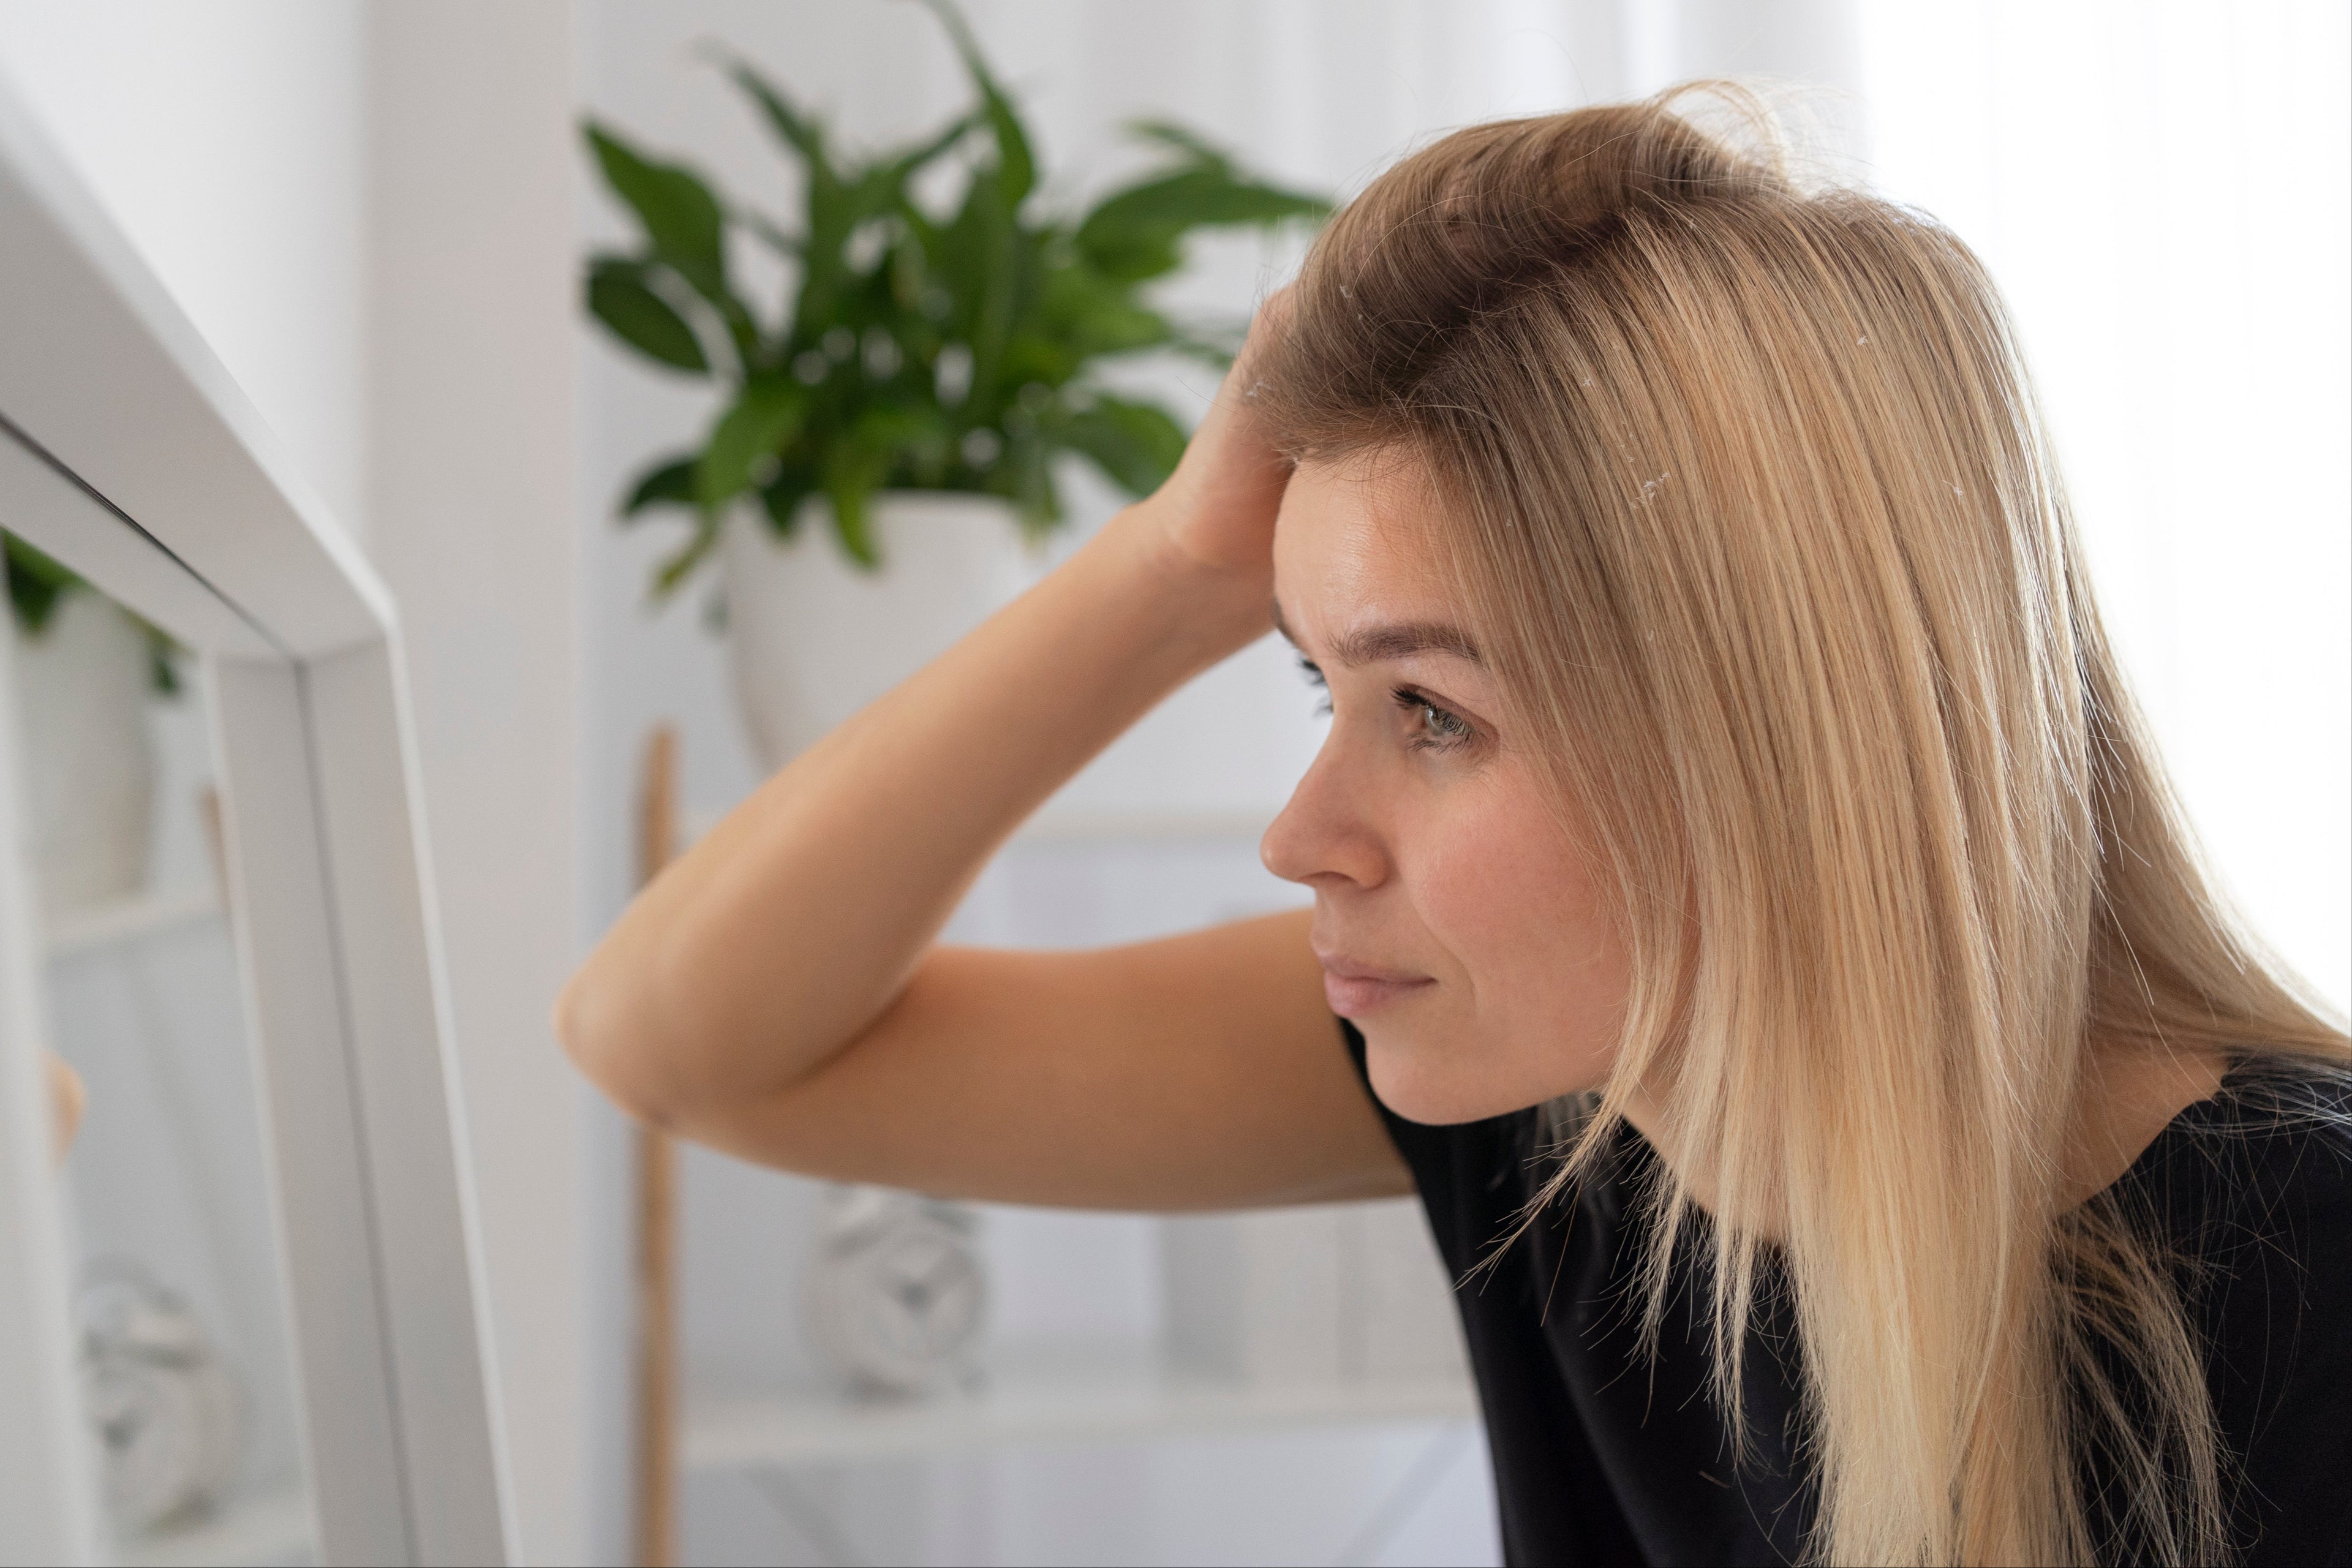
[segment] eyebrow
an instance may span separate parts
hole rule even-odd
[[[1484,658],[1475,640],[1457,626],[1443,622],[1385,623],[1350,631],[1334,639],[1329,657],[1343,666],[1352,667],[1402,658],[1426,652],[1446,653],[1483,667]],[[1274,628],[1296,648],[1301,646],[1285,621],[1278,600],[1273,607]]]

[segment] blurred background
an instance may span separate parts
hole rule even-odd
[[[569,1072],[547,1022],[556,989],[635,886],[647,736],[676,726],[678,831],[694,834],[749,792],[793,734],[730,668],[748,641],[761,532],[751,503],[674,595],[649,600],[650,578],[692,533],[682,510],[618,516],[649,462],[702,447],[731,395],[719,378],[651,363],[583,308],[587,257],[643,251],[644,224],[581,136],[583,116],[787,223],[804,207],[799,166],[711,57],[723,44],[856,150],[908,143],[970,106],[972,84],[938,16],[910,1],[0,0],[0,71],[144,254],[396,593],[405,626],[524,1540],[535,1562],[629,1562],[635,1483],[636,1173],[631,1130]],[[1271,189],[1342,200],[1402,153],[1458,124],[1643,93],[1688,76],[1737,73],[1817,86],[1822,147],[1849,175],[1945,219],[1986,258],[2015,309],[2059,442],[2104,606],[2217,871],[2252,924],[2339,1010],[2352,987],[2352,15],[2335,0],[968,0],[962,15],[1035,143],[1038,212],[1074,214],[1166,163],[1122,128],[1139,118],[1181,123]],[[1496,1562],[1486,1461],[1433,1262],[1411,1205],[1183,1221],[982,1207],[956,1217],[989,1299],[975,1390],[876,1406],[806,1329],[828,1223],[818,1184],[688,1152],[677,1194],[682,1562]],[[202,1315],[244,1386],[237,1485],[266,1503],[296,1464],[252,1131],[217,1078],[243,1070],[222,931],[203,925],[205,740],[186,696],[146,698],[144,867],[104,900],[52,910],[52,1026],[94,1089],[74,1177],[93,1252],[128,1253]],[[1255,842],[1318,742],[1310,697],[1284,657],[1261,644],[1182,693],[1069,786],[981,880],[950,933],[970,941],[1091,945],[1261,911],[1297,897],[1257,868]],[[857,602],[856,656],[800,697],[803,724],[931,647],[943,626],[1049,568],[1122,503],[1116,468],[1055,458],[1064,521],[1037,548],[997,550],[950,583]],[[1173,319],[1236,322],[1296,265],[1310,227],[1206,230],[1139,296]],[[1154,351],[1105,363],[1101,386],[1192,424],[1217,382],[1201,359]],[[299,1528],[257,1504],[248,1531],[148,1542],[145,1561],[299,1561]],[[772,326],[789,265],[739,230],[726,261]],[[919,524],[886,517],[887,581],[923,577]],[[177,1195],[163,1206],[108,1198],[142,1182]]]

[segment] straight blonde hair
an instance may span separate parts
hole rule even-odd
[[[2102,1048],[2347,1066],[2344,1029],[2231,920],[2206,879],[2104,632],[2010,319],[1978,258],[1932,219],[1858,191],[1800,178],[1769,109],[1740,88],[1716,83],[1696,100],[1726,128],[1702,130],[1687,87],[1643,102],[1480,125],[1451,134],[1390,168],[1337,217],[1310,251],[1254,399],[1295,459],[1403,454],[1434,487],[1454,574],[1520,721],[1538,737],[1564,812],[1595,850],[1634,963],[1623,1037],[1603,1088],[1547,1108],[1563,1155],[1527,1218],[1594,1167],[1636,1084],[1653,1096],[1677,1158],[1652,1202],[1645,1321],[1653,1349],[1677,1232],[1711,1236],[1714,1393],[1738,1438],[1741,1346],[1770,1260],[1796,1310],[1806,1369],[1804,1450],[1820,1478],[1811,1557],[1850,1563],[2079,1563],[2119,1548],[2168,1563],[2226,1559],[2225,1469],[2200,1353],[2166,1257],[2110,1191],[2069,1209],[2058,1176]],[[2095,1451],[2112,1467],[2111,1534],[2095,1528],[2081,1465]]]

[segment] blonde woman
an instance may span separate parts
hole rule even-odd
[[[1486,1415],[1511,1562],[2306,1562],[2352,1555],[2352,1053],[2341,1026],[2231,922],[2203,876],[2098,621],[2058,478],[1995,289],[1960,241],[1916,212],[1792,179],[1759,137],[1704,133],[1675,98],[1466,129],[1403,160],[1337,218],[1258,329],[1175,475],[1041,585],[770,781],[636,900],[564,994],[558,1027],[581,1067],[628,1110],[737,1155],[817,1175],[1025,1204],[1169,1211],[1419,1194],[1451,1266]],[[1328,741],[1262,846],[1270,868],[1315,890],[1305,911],[1090,953],[956,950],[932,940],[990,853],[1058,785],[1160,698],[1273,625],[1295,644],[1333,710]]]

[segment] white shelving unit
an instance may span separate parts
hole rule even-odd
[[[128,1568],[276,1568],[316,1562],[317,1524],[309,1494],[300,1485],[280,1485],[233,1494],[197,1516],[117,1543],[114,1560]],[[226,918],[226,910],[210,887],[169,891],[140,893],[80,909],[55,920],[45,931],[45,954],[51,963],[135,951],[145,943]]]
[[[50,960],[69,957],[130,942],[221,915],[220,900],[207,889],[174,893],[136,895],[77,910],[55,921],[47,933],[46,949]]]
[[[835,1397],[727,1399],[689,1403],[681,1457],[688,1470],[786,1468],[810,1464],[865,1462],[984,1451],[1031,1444],[1131,1440],[1389,1421],[1472,1420],[1477,1413],[1475,1393],[1465,1377],[1286,1384],[1212,1382],[1174,1374],[1146,1363],[1079,1371],[1034,1370],[1001,1373],[972,1392],[919,1401]]]

